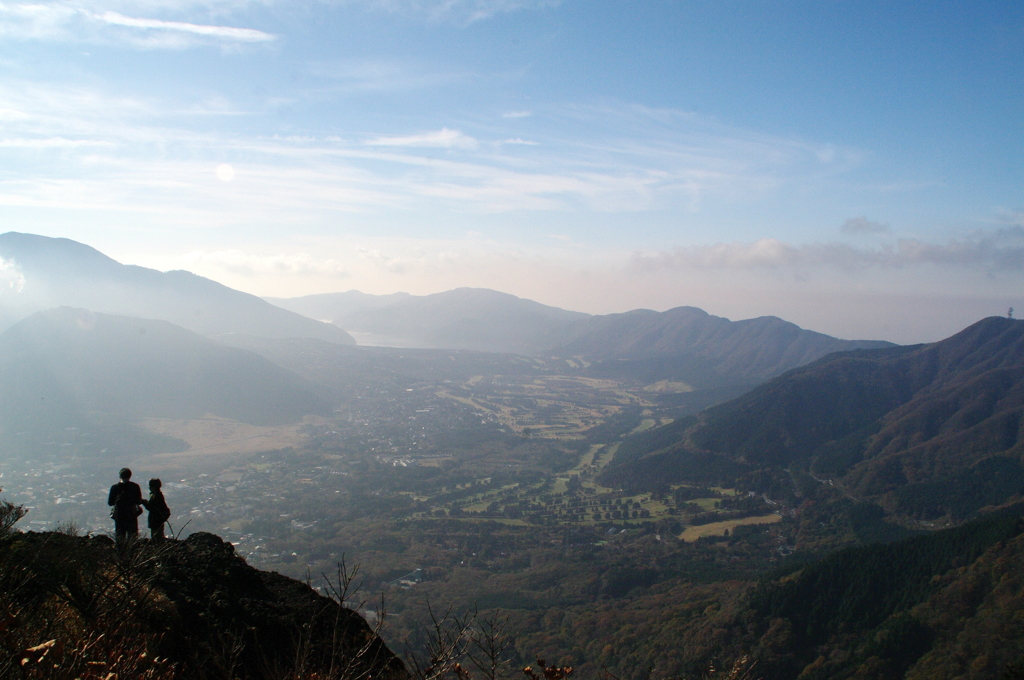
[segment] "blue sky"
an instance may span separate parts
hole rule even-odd
[[[596,313],[693,305],[732,319],[774,314],[827,334],[911,342],[939,339],[980,318],[1024,304],[1024,9],[1020,2],[722,2],[563,0],[65,0],[25,2],[0,0],[0,229],[74,238],[126,263],[196,272],[255,294],[281,296],[348,290],[430,293],[461,286],[490,287],[558,306]],[[12,264],[0,262],[0,275],[15,276]]]

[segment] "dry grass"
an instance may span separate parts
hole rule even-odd
[[[299,432],[302,424],[274,427],[252,425],[213,416],[195,420],[182,420],[151,418],[145,419],[141,425],[151,432],[185,440],[191,447],[185,452],[156,454],[145,458],[146,467],[156,470],[168,470],[198,463],[222,463],[238,456],[282,449],[299,445],[305,437]],[[322,418],[308,417],[302,423],[325,422]]]
[[[778,523],[782,518],[777,514],[730,520],[689,527],[678,537],[688,542],[707,536],[722,536],[726,530],[733,530],[736,526]]]
[[[643,387],[643,391],[647,392],[664,393],[687,393],[695,390],[692,386],[684,382],[678,381],[662,380]]]

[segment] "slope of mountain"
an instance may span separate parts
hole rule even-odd
[[[341,329],[274,306],[255,296],[231,289],[208,279],[183,271],[162,272],[137,266],[123,265],[90,247],[72,240],[10,232],[0,235],[0,258],[13,263],[19,277],[19,284],[0,293],[0,330],[37,311],[62,306],[80,307],[104,313],[164,320],[205,335],[241,334],[265,337],[308,337],[344,344],[354,344],[354,340]]]
[[[289,298],[264,297],[267,302],[302,315],[343,326],[343,320],[353,313],[384,308],[410,298],[410,294],[401,292],[384,295],[374,295],[355,290],[345,292],[318,294]]]
[[[143,417],[194,418],[210,414],[253,424],[269,425],[297,422],[306,414],[330,412],[330,401],[326,390],[250,352],[221,345],[192,332],[163,321],[111,316],[66,307],[38,313],[0,334],[0,422],[7,424],[70,420],[96,412],[129,419]]]
[[[776,317],[762,317],[734,322],[693,307],[678,307],[662,313],[646,310],[634,310],[626,313],[598,316],[575,322],[568,334],[573,338],[549,350],[557,356],[582,356],[591,361],[614,362],[603,369],[612,371],[615,364],[641,370],[645,365],[656,369],[651,378],[661,373],[661,379],[689,377],[695,384],[726,379],[739,383],[754,384],[833,352],[864,348],[892,347],[888,342],[842,340],[804,329]]]
[[[746,656],[755,664],[752,672],[739,677],[784,680],[922,679],[935,680],[1016,680],[1024,669],[1024,535],[1020,504],[957,528],[916,536],[896,543],[861,546],[836,552],[820,560],[792,565],[755,583],[720,583],[709,589],[686,592],[687,584],[680,583],[653,588],[625,601],[608,603],[605,610],[570,610],[555,626],[573,626],[591,638],[615,640],[615,655],[676,672],[668,677],[700,677],[710,658],[727,671],[730,662]],[[645,678],[628,670],[617,677]]]
[[[558,309],[491,290],[463,288],[427,296],[371,296],[356,291],[289,299],[267,298],[282,307],[342,326],[366,344],[422,348],[465,349],[585,359],[593,376],[646,381],[677,380],[704,394],[681,397],[693,410],[740,394],[763,380],[836,351],[893,346],[886,342],[841,340],[807,330],[772,316],[733,322],[692,307],[680,307],[661,313],[643,309],[619,314],[595,316]]]
[[[410,674],[359,614],[299,581],[251,567],[233,551],[232,545],[209,533],[196,533],[181,541],[169,540],[157,546],[147,541],[116,548],[110,537],[28,532],[0,537],[5,548],[0,553],[0,615],[13,624],[0,628],[0,677],[51,678],[147,678],[151,680],[234,678],[265,680],[284,678],[380,678],[384,680],[405,680]]]
[[[980,508],[1024,493],[1024,469],[1020,466],[1024,445],[1024,322],[995,317],[986,319],[945,340],[934,344],[838,353],[783,375],[732,401],[707,410],[695,421],[683,422],[642,435],[610,471],[606,480],[636,485],[642,480],[699,478],[705,484],[712,478],[749,475],[759,471],[806,471],[818,478],[827,477],[853,495],[877,499],[887,509],[917,517],[963,516]]]
[[[459,349],[528,354],[551,345],[567,322],[587,318],[586,314],[564,310],[488,289],[461,288],[450,291],[424,296],[409,296],[386,305],[352,312],[333,321],[358,336],[365,334],[376,344],[406,347]]]

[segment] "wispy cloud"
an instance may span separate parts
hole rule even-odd
[[[24,4],[0,2],[0,36],[30,40],[67,40],[74,36],[70,26],[82,16],[81,11],[69,4],[57,3],[42,3]]]
[[[1002,210],[999,216],[1000,221],[1008,225],[1020,227],[1024,227],[1024,210]]]
[[[305,276],[327,276],[333,278],[347,278],[350,274],[343,265],[332,259],[318,260],[306,253],[263,255],[257,255],[237,250],[222,250],[218,251],[194,251],[183,257],[185,264],[205,269],[214,268],[245,276],[286,275]]]
[[[625,149],[588,150],[570,146],[553,149],[545,142],[540,154],[506,156],[456,130],[375,138],[370,144],[344,139],[236,138],[153,124],[158,119],[174,120],[155,103],[123,101],[116,119],[102,119],[102,103],[84,93],[35,91],[42,112],[21,101],[17,108],[31,113],[12,130],[7,145],[48,147],[50,140],[89,138],[96,146],[53,149],[69,155],[37,176],[24,172],[5,174],[0,156],[0,202],[4,205],[146,212],[189,223],[205,220],[220,225],[225,219],[283,223],[325,220],[332,213],[414,212],[424,217],[439,210],[492,214],[518,210],[566,212],[582,209],[609,212],[642,210],[681,195],[690,208],[718,192],[728,191],[742,198],[741,185],[756,187],[763,182],[755,176],[704,171],[675,158],[680,167],[661,169],[674,159]],[[209,183],[222,163],[230,163],[237,173],[232,182]],[[458,152],[454,157],[438,157],[437,150]]]
[[[460,131],[443,128],[441,130],[406,136],[382,137],[369,140],[365,143],[370,146],[417,147],[467,149],[476,149],[479,145],[477,140],[464,134]]]
[[[12,39],[70,42],[124,44],[142,48],[165,48],[178,49],[204,44],[219,44],[223,45],[272,42],[277,36],[256,29],[196,23],[126,15],[106,8],[92,7],[95,3],[60,0],[55,2],[22,3],[0,2],[0,35]],[[128,6],[136,12],[150,8],[154,11],[171,9],[180,11],[188,6],[169,3],[135,3]]]
[[[207,32],[207,29],[230,29],[234,27],[208,26],[181,21],[161,21],[159,26],[156,19],[135,19],[140,14],[172,15],[178,17],[188,13],[207,15],[223,15],[237,13],[252,6],[269,5],[318,4],[318,0],[37,0],[33,2],[0,2],[0,34],[27,39],[67,40],[84,39],[82,27],[74,24],[81,19],[102,20],[110,13],[124,17],[129,22],[120,22],[116,17],[108,23],[132,28],[190,32],[220,39],[259,42],[274,38],[254,29],[235,29],[226,33]],[[541,10],[559,5],[561,0],[325,0],[329,2],[402,17],[414,21],[465,26],[500,15],[522,11]],[[198,26],[202,31],[191,31],[189,25]]]
[[[363,140],[335,134],[287,136],[219,132],[215,116],[195,116],[195,112],[239,113],[231,101],[172,102],[120,96],[89,88],[49,87],[9,80],[0,84],[0,110],[5,110],[0,149],[37,148],[41,155],[19,159],[18,172],[0,154],[0,200],[3,204],[152,212],[185,222],[246,219],[268,224],[329,220],[332,213],[414,212],[422,216],[457,213],[495,213],[524,210],[563,213],[582,211],[616,212],[668,208],[699,212],[707,202],[751,202],[793,182],[805,185],[856,163],[855,154],[840,148],[831,162],[822,163],[813,144],[725,128],[685,113],[628,107],[576,108],[554,113],[555,127],[537,130],[535,140],[507,136],[510,131],[486,126],[475,134],[455,126],[408,134],[383,135]],[[216,182],[216,168],[227,163],[238,173],[231,182]],[[593,134],[571,137],[565,130],[583,129],[582,117]],[[515,150],[528,145],[528,155]]]
[[[373,60],[362,59],[336,62],[316,62],[310,65],[310,73],[318,77],[326,79],[331,84],[330,91],[357,92],[389,92],[398,91],[405,92],[445,86],[470,80],[473,76],[469,73],[440,70],[431,70],[420,63],[406,63],[399,60]]]
[[[180,32],[242,42],[267,42],[275,40],[276,36],[254,29],[198,24],[182,22],[128,17],[109,10],[96,18],[111,25],[159,31]]]
[[[467,25],[490,18],[496,15],[526,10],[535,10],[558,6],[561,0],[349,0],[349,2],[363,4],[390,13],[415,19],[422,18],[431,21]]]
[[[990,272],[1024,273],[1024,227],[1012,227],[976,234],[967,238],[940,243],[931,243],[917,239],[903,239],[875,248],[862,248],[840,243],[817,243],[793,245],[769,237],[748,243],[724,243],[676,248],[668,251],[634,254],[630,268],[639,272],[661,269],[730,269],[739,270],[762,269],[809,269],[820,268],[863,269],[868,268],[897,269],[920,265],[936,265],[946,267],[975,268]]]
[[[502,118],[515,119],[524,118],[528,117],[532,115],[532,111],[510,111],[502,114]]]
[[[0,297],[14,293],[19,293],[23,290],[25,283],[25,278],[19,267],[14,261],[6,260],[0,256]]]
[[[33,139],[17,138],[0,139],[0,147],[10,148],[43,149],[68,148],[105,146],[107,143],[101,141],[77,139],[69,139],[61,137]]]
[[[849,234],[859,234],[863,233],[872,234],[878,234],[889,233],[891,230],[888,224],[868,220],[867,218],[862,216],[848,219],[841,225],[841,232]]]

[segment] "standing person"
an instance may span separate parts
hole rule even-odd
[[[111,487],[108,497],[108,505],[112,507],[111,516],[115,522],[115,533],[118,541],[138,537],[138,517],[141,513],[142,492],[138,484],[130,481],[132,474],[131,469],[123,468],[119,471],[120,482]]]
[[[171,514],[161,490],[162,484],[161,479],[155,478],[149,480],[150,495],[148,500],[142,499],[142,503],[149,511],[147,523],[151,533],[151,539],[155,542],[164,541],[164,524],[169,518]]]

